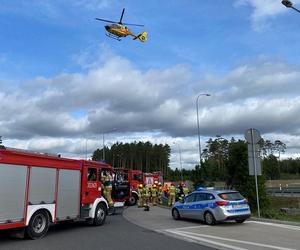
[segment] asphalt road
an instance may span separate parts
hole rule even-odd
[[[211,250],[212,248],[201,246],[197,244],[180,240],[136,225],[129,222],[120,214],[116,215],[107,217],[107,221],[103,226],[97,227],[88,226],[83,223],[71,223],[52,226],[45,238],[38,240],[31,240],[11,238],[0,231],[0,249],[11,250],[70,250],[100,249],[111,250],[148,250],[156,249],[177,250],[187,249],[192,250],[199,250],[203,249],[207,250]]]
[[[238,224],[234,222],[227,222],[219,224],[215,226],[209,226],[197,221],[182,220],[176,221],[172,219],[170,209],[158,207],[151,207],[150,211],[145,213],[144,211],[136,207],[132,207],[123,213],[124,217],[135,224],[172,237],[197,243],[201,246],[205,245],[219,249],[242,250],[253,250],[262,249],[268,250],[272,249],[281,250],[291,250],[300,249],[300,227],[295,225],[279,224],[267,222],[249,220],[242,224]]]

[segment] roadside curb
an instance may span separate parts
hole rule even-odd
[[[283,224],[296,226],[300,226],[300,223],[299,222],[285,221],[272,219],[262,218],[254,217],[250,217],[249,221],[250,220],[255,221],[266,222],[278,224]]]

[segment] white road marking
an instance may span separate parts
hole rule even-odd
[[[198,240],[202,240],[204,239],[199,237],[209,238],[217,240],[227,241],[232,242],[249,245],[257,246],[267,248],[282,250],[296,250],[294,249],[288,248],[276,246],[263,244],[254,242],[238,240],[231,239],[220,237],[210,235],[194,233],[190,232],[180,232],[172,230],[168,230],[168,232],[177,234],[181,234],[183,236],[194,237],[200,239]],[[215,244],[215,241],[212,241],[213,244]]]
[[[173,234],[178,235],[184,238],[191,239],[194,241],[196,241],[198,243],[204,242],[208,243],[212,245],[219,246],[224,248],[224,247],[231,250],[248,250],[245,248],[243,248],[230,245],[214,241],[211,240],[198,237],[186,234],[179,231],[167,230],[164,231]]]
[[[300,231],[300,227],[298,226],[289,225],[285,224],[279,224],[267,222],[253,221],[248,221],[245,223],[252,223],[265,225],[277,227],[283,228],[287,229]]]
[[[179,230],[192,229],[201,228],[208,227],[212,227],[207,225],[206,225],[203,225],[199,226],[192,226],[188,227],[174,228],[162,229],[158,231],[173,230]]]

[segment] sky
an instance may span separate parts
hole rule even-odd
[[[216,0],[212,1],[192,0],[146,1],[128,0],[2,0],[0,7],[0,133],[5,146],[59,154],[66,157],[79,158],[89,158],[94,150],[103,146],[103,134],[105,146],[109,146],[116,142],[150,141],[154,143],[167,143],[172,147],[171,168],[180,167],[180,151],[183,168],[193,168],[199,161],[197,123],[196,99],[199,94],[210,94],[210,96],[199,95],[199,120],[202,149],[206,146],[206,141],[219,135],[228,139],[232,137],[243,140],[245,131],[250,128],[258,129],[265,140],[280,140],[288,146],[284,157],[300,157],[300,52],[299,13],[283,6],[280,0]],[[128,27],[136,34],[148,31],[148,41],[143,43],[130,37],[117,41],[106,36],[103,22],[96,21],[95,17],[118,21],[124,7],[125,11],[123,22],[144,24],[144,27]],[[300,0],[293,0],[295,7],[300,7]]]

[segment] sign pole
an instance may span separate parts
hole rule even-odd
[[[254,171],[255,181],[256,191],[257,207],[258,216],[260,219],[260,212],[259,195],[258,188],[257,171],[256,159],[254,143],[253,143],[254,141],[253,130],[251,127],[251,131],[252,147],[253,155]]]

